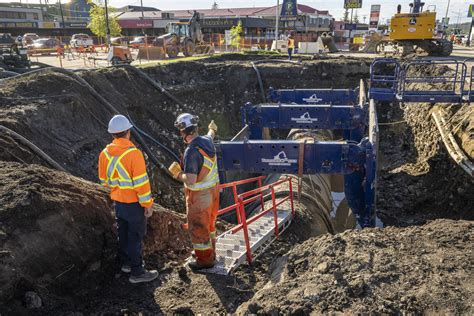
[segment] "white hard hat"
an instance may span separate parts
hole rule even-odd
[[[174,124],[174,126],[180,130],[183,130],[191,126],[197,126],[199,121],[199,117],[198,116],[187,113],[183,113],[178,116]]]
[[[123,132],[128,130],[132,128],[133,126],[127,118],[123,115],[116,115],[109,121],[108,128],[108,132],[111,134],[115,134]]]

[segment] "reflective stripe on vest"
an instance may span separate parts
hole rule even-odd
[[[135,147],[130,147],[123,153],[119,156],[112,156],[108,153],[107,149],[104,149],[104,153],[108,161],[105,183],[111,187],[118,187],[121,189],[133,189],[136,182],[143,184],[148,178],[145,174],[141,176],[137,177],[132,180],[126,169],[124,167],[121,162],[122,158],[129,153],[139,149]],[[119,178],[112,178],[116,170]]]
[[[185,184],[186,188],[192,191],[199,191],[211,188],[212,187],[219,183],[219,178],[217,164],[217,155],[212,159],[207,156],[201,152],[204,159],[203,166],[204,167],[210,170],[203,180],[194,184],[190,185]]]

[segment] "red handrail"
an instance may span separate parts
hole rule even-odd
[[[234,197],[234,204],[233,204],[222,209],[218,211],[218,216],[225,214],[233,210],[237,211],[236,212],[237,220],[240,225],[241,221],[241,215],[239,207],[238,195],[237,190],[237,186],[254,182],[255,182],[259,183],[258,184],[260,188],[262,184],[262,180],[266,178],[266,176],[260,176],[251,178],[248,179],[240,180],[228,183],[220,184],[218,186],[219,190],[221,190],[227,188],[232,188]],[[261,201],[263,204],[263,199],[262,197]],[[263,205],[262,208],[263,210]]]
[[[273,210],[273,215],[275,227],[275,236],[278,237],[279,233],[277,207],[286,201],[290,200],[292,216],[293,218],[295,213],[294,206],[293,185],[290,177],[287,177],[274,183],[262,186],[262,181],[266,176],[261,176],[252,178],[219,185],[219,189],[228,188],[232,188],[234,195],[234,201],[235,203],[218,211],[218,216],[229,212],[232,210],[236,210],[238,225],[230,231],[234,234],[242,229],[245,241],[247,262],[252,263],[252,256],[249,236],[248,231],[248,226],[269,212]],[[245,205],[253,202],[260,199],[262,211],[248,219],[247,219],[245,211]],[[289,195],[277,202],[276,197],[275,188],[286,182],[289,184]],[[257,182],[259,187],[255,189],[239,194],[237,194],[237,186],[243,184],[252,182]],[[269,209],[265,210],[264,201],[267,197],[271,197],[272,205]],[[266,194],[264,193],[270,190],[270,192]]]

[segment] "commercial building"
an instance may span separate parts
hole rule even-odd
[[[22,35],[25,33],[36,33],[41,36],[69,36],[76,33],[91,33],[87,26],[90,20],[89,16],[90,4],[85,0],[71,0],[70,2],[59,5],[59,3],[33,4],[29,4],[13,2],[7,3],[0,3],[0,33],[10,33],[15,36]]]
[[[232,27],[242,22],[243,31],[246,36],[274,37],[275,27],[275,14],[277,10],[276,6],[271,7],[237,8],[207,9],[196,9],[203,17],[201,23],[202,29],[204,34],[223,34]],[[138,11],[134,12],[125,12],[117,13],[117,18],[123,30],[124,35],[136,35],[141,34],[143,30],[150,35],[164,34],[166,25],[171,21],[187,21],[193,14],[194,10],[175,10],[165,11],[155,10],[142,13]],[[279,25],[279,29],[281,33],[293,32],[300,33],[308,33],[318,35],[324,32],[331,32],[333,25],[333,19],[329,12],[318,10],[306,5],[297,4],[297,15],[289,19],[280,18]],[[280,5],[277,12],[281,12],[282,6]]]

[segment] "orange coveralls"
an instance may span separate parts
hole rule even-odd
[[[185,190],[187,217],[190,236],[196,256],[196,260],[198,264],[209,265],[213,263],[215,259],[215,252],[216,230],[215,226],[219,204],[219,191],[218,187],[219,179],[217,169],[217,155],[211,158],[203,149],[197,148],[204,159],[203,165],[197,177],[196,183],[192,185],[185,185]]]

